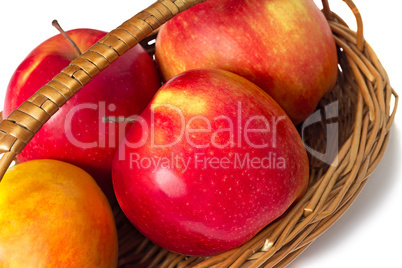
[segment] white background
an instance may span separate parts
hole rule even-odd
[[[388,148],[382,161],[351,208],[343,215],[339,221],[313,243],[291,266],[304,268],[341,267],[402,267],[402,180],[401,149],[402,117],[401,106],[391,131],[391,137]],[[43,0],[25,1],[2,1],[0,7],[0,108],[2,108],[5,93],[9,79],[19,64],[34,47],[57,32],[51,25],[52,19],[58,19],[65,30],[77,28],[93,28],[101,30],[110,31],[154,1],[147,0],[115,1],[86,1],[80,0],[58,1]],[[402,23],[400,15],[401,5],[398,0],[354,0],[363,16],[365,29],[365,37],[374,49],[388,72],[392,85],[398,93],[402,94],[402,79],[400,74],[402,61],[400,36]],[[353,15],[341,0],[330,0],[331,7],[355,29]]]

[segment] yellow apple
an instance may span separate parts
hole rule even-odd
[[[112,212],[107,199],[92,177],[80,168],[67,163],[55,160],[33,160],[12,167],[8,170],[0,184],[0,267],[116,267],[118,250],[117,233]]]

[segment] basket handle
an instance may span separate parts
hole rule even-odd
[[[65,103],[84,86],[119,57],[129,50],[171,18],[197,4],[207,0],[159,0],[144,10],[140,12],[109,33],[72,62],[17,109],[13,111],[7,118],[0,123],[0,153],[4,153],[0,161],[0,181],[9,166],[17,154],[21,152],[26,145],[50,118]]]
[[[356,38],[357,38],[356,45],[359,50],[359,51],[363,52],[364,48],[365,41],[363,31],[363,22],[362,17],[357,7],[352,0],[342,0],[346,3],[353,13],[355,17],[357,25]],[[333,19],[333,14],[330,8],[328,0],[322,0],[323,8],[323,12],[326,18],[329,20]]]
[[[84,86],[119,57],[169,20],[179,13],[186,10],[195,5],[207,0],[159,0],[146,9],[140,12],[109,33],[72,62],[50,81],[45,85],[0,123],[0,153],[4,153],[0,161],[0,181],[9,166],[17,154],[21,152],[26,145],[46,122],[58,111],[60,107]],[[364,46],[363,27],[361,15],[352,0],[344,0],[352,10],[357,20],[357,48],[362,51]],[[324,13],[328,18],[333,17],[329,7],[328,0],[322,0]]]

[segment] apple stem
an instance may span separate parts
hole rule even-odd
[[[77,53],[79,57],[82,53],[76,44],[71,38],[62,28],[58,22],[57,20],[53,20],[52,23],[52,24],[67,40],[73,47]]]
[[[116,117],[110,116],[106,116],[102,118],[102,122],[105,123],[117,123],[126,122],[131,123],[135,122],[135,119],[123,117],[123,116]]]

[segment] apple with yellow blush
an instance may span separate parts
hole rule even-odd
[[[198,68],[218,68],[233,72],[246,78],[260,87],[274,98],[287,113],[294,123],[298,124],[307,118],[315,109],[320,99],[334,87],[338,74],[336,45],[331,30],[325,17],[312,0],[209,0],[194,7],[180,14],[161,27],[156,42],[156,58],[165,81],[186,70]]]

